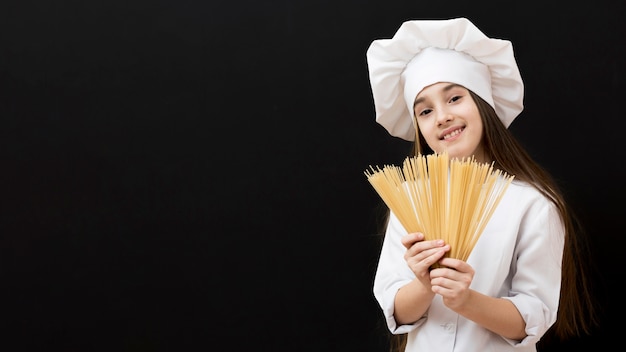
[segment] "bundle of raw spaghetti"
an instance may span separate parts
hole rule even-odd
[[[473,157],[461,159],[454,158],[451,160],[446,152],[439,154],[422,155],[406,158],[402,168],[392,165],[387,165],[382,168],[370,166],[370,170],[365,171],[368,180],[385,203],[396,216],[408,232],[422,232],[427,240],[441,238],[452,247],[446,256],[459,259],[466,260],[514,176],[493,168],[493,164],[477,162]]]

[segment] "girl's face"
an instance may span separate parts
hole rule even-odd
[[[478,109],[468,90],[462,86],[445,82],[441,82],[425,87],[417,96],[414,103],[414,113],[417,119],[418,127],[430,148],[437,153],[447,152],[450,158],[465,158],[473,155],[477,162],[488,162],[484,154],[482,145],[483,125]]]

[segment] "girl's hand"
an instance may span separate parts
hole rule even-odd
[[[438,240],[424,241],[424,235],[421,233],[410,233],[403,237],[401,241],[404,247],[407,248],[404,257],[409,267],[414,273],[417,279],[424,283],[428,288],[431,279],[429,275],[430,267],[441,259],[450,248],[450,246],[444,243],[443,240]]]
[[[462,260],[451,258],[444,258],[439,262],[442,267],[434,269],[430,272],[430,280],[431,288],[433,292],[442,296],[444,304],[449,308],[456,311],[464,305],[469,298],[471,290],[469,288],[474,276],[474,269],[468,264]]]

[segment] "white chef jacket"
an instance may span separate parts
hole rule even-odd
[[[488,296],[506,298],[514,303],[526,323],[525,331],[528,336],[520,341],[507,339],[489,331],[449,309],[444,305],[440,295],[435,296],[426,314],[415,323],[408,325],[398,325],[394,318],[394,300],[398,289],[415,279],[404,258],[405,249],[400,240],[407,232],[392,211],[383,242],[373,286],[373,293],[381,308],[390,331],[394,334],[408,333],[406,351],[494,352],[515,351],[536,351],[536,344],[540,338],[556,320],[561,280],[561,264],[564,242],[564,228],[555,205],[527,183],[514,180],[508,187],[466,262],[476,270],[470,288]]]

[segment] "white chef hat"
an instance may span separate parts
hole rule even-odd
[[[489,38],[465,17],[445,20],[413,20],[404,22],[392,38],[375,40],[371,44],[366,54],[377,122],[384,126],[391,135],[410,141],[415,140],[415,128],[413,124],[413,104],[417,94],[424,88],[437,82],[447,82],[459,84],[474,92],[493,107],[503,123],[507,128],[523,109],[523,82],[515,59],[511,42],[507,40]]]

